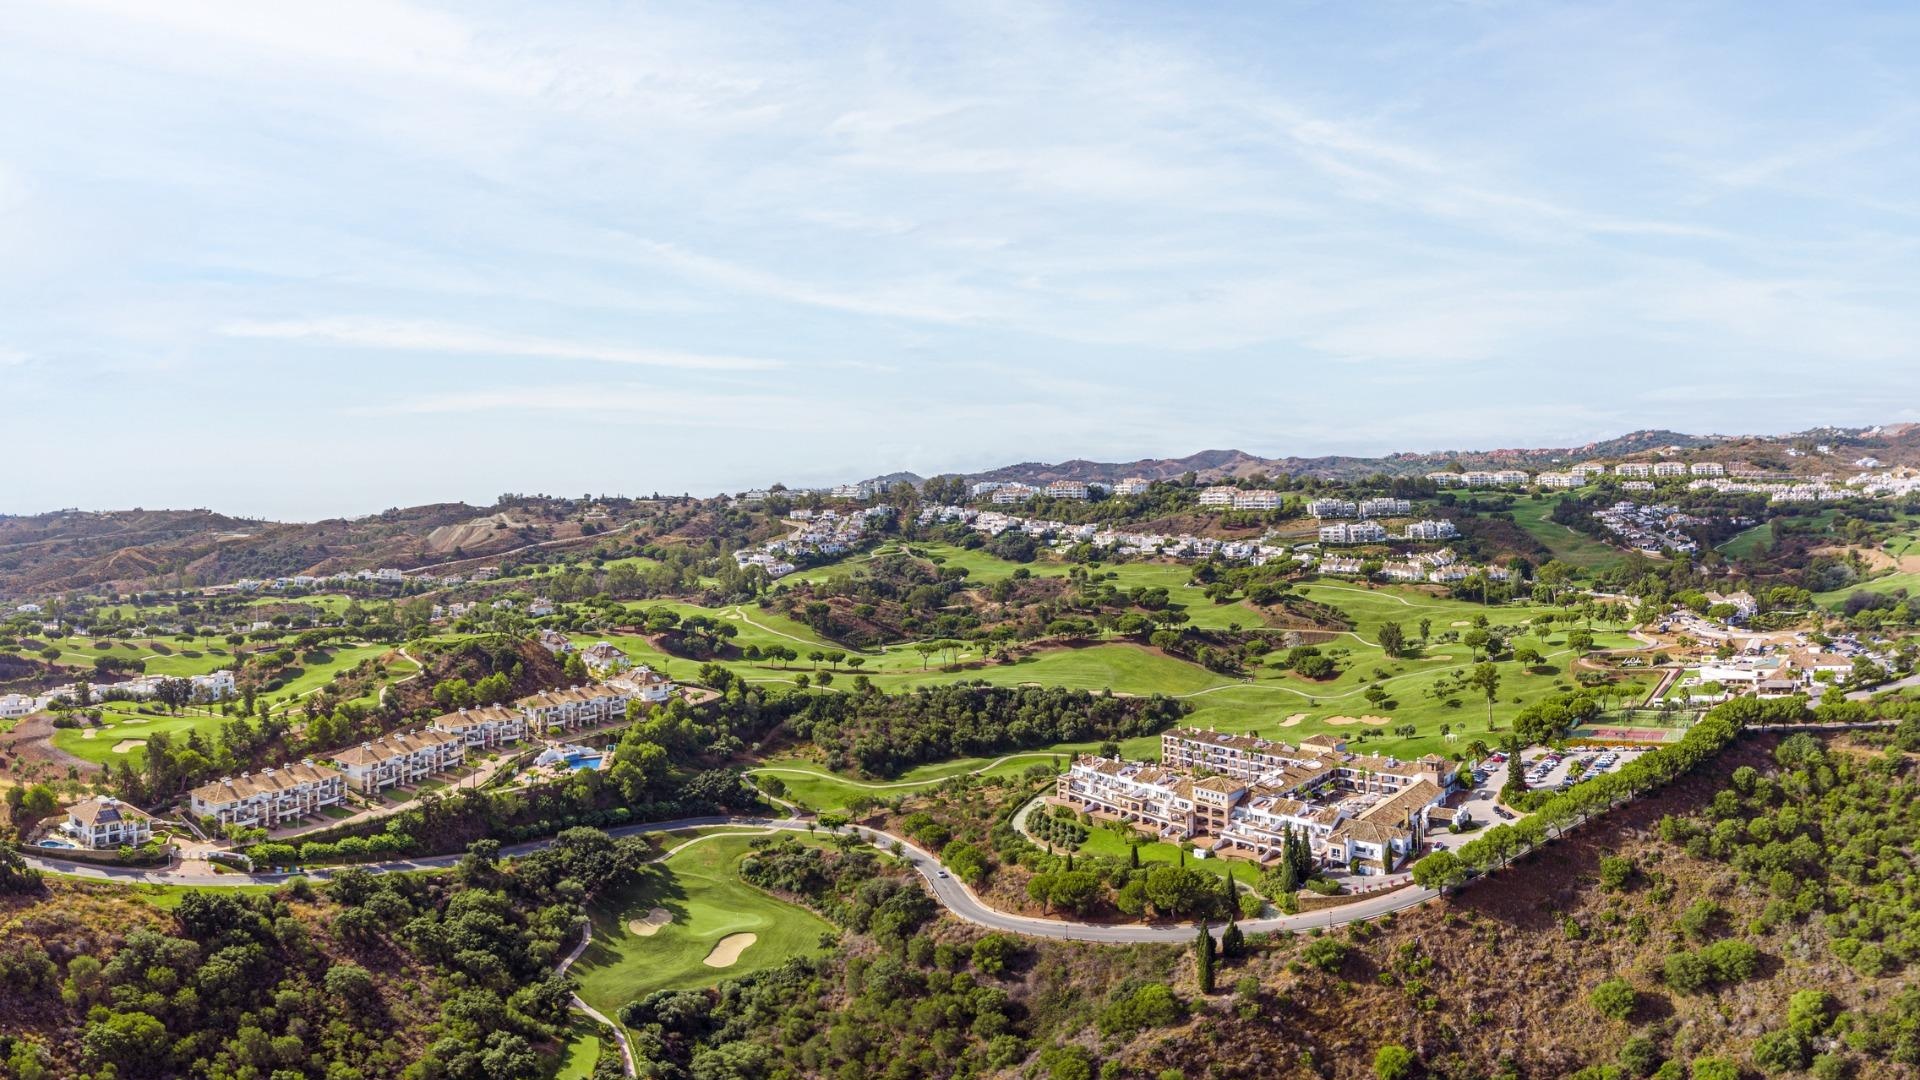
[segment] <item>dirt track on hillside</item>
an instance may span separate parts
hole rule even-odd
[[[58,749],[51,743],[54,730],[51,716],[43,713],[21,719],[10,732],[0,733],[0,757],[17,758],[19,762],[50,764],[62,769],[70,767],[79,769],[83,774],[98,771],[99,766]]]

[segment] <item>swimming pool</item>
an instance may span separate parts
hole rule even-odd
[[[575,771],[586,770],[598,770],[604,757],[600,754],[568,753],[565,758],[567,764],[570,769]]]
[[[77,844],[67,840],[55,838],[46,838],[39,841],[37,846],[44,848],[61,849],[77,849]]]

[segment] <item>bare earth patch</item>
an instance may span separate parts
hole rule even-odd
[[[672,914],[662,907],[654,907],[645,916],[629,920],[627,927],[630,933],[645,937],[651,937],[672,921]]]
[[[717,968],[729,967],[735,964],[746,949],[757,941],[757,934],[751,933],[730,934],[718,942],[704,961],[707,966]]]
[[[1334,726],[1346,726],[1360,724],[1379,727],[1384,727],[1391,722],[1387,717],[1372,715],[1358,717],[1344,716],[1333,716],[1325,718],[1325,723]]]
[[[123,739],[112,748],[112,752],[118,754],[126,754],[134,750],[146,746],[146,739]]]

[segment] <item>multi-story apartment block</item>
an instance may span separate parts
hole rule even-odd
[[[1216,507],[1231,506],[1236,490],[1229,486],[1211,486],[1202,490],[1198,497],[1198,505],[1205,507]]]
[[[1688,474],[1688,467],[1685,463],[1677,461],[1663,461],[1653,464],[1652,473],[1655,477],[1669,477],[1684,476]]]
[[[1318,566],[1318,571],[1325,574],[1348,575],[1355,575],[1361,573],[1364,565],[1362,559],[1334,556],[1330,556],[1321,560]]]
[[[1057,480],[1048,484],[1045,490],[1048,497],[1060,499],[1077,500],[1086,500],[1090,493],[1089,485],[1083,482],[1071,480]]]
[[[1319,527],[1319,538],[1322,543],[1335,544],[1354,544],[1383,542],[1387,537],[1386,529],[1377,523],[1368,521],[1353,523],[1340,523]]]
[[[1585,462],[1572,466],[1569,471],[1574,475],[1584,479],[1606,474],[1608,470],[1606,465],[1593,462]]]
[[[1722,464],[1715,462],[1694,462],[1689,467],[1689,473],[1694,476],[1717,477],[1726,475],[1726,469]]]
[[[1310,501],[1307,505],[1309,515],[1316,518],[1354,517],[1357,513],[1357,503],[1350,500],[1323,498]]]
[[[1280,854],[1287,831],[1306,836],[1316,857],[1326,864],[1367,873],[1392,871],[1418,851],[1429,813],[1441,803],[1451,785],[1453,763],[1434,756],[1412,762],[1349,754],[1339,740],[1319,736],[1296,746],[1243,736],[1180,729],[1163,734],[1161,765],[1082,756],[1056,784],[1055,799],[1096,814],[1123,821],[1170,839],[1204,838],[1216,853],[1243,855],[1263,862]]]
[[[1021,484],[1003,484],[991,490],[990,500],[993,505],[1013,505],[1022,503],[1034,497],[1035,489]]]
[[[152,818],[129,804],[108,796],[98,796],[84,800],[69,807],[60,831],[83,847],[96,850],[145,844],[152,836]]]
[[[1234,490],[1230,506],[1236,510],[1260,511],[1279,509],[1283,504],[1284,499],[1280,492],[1269,489],[1257,489],[1253,490]]]
[[[1366,518],[1404,516],[1410,512],[1411,506],[1410,501],[1406,499],[1387,497],[1378,497],[1360,501],[1357,505],[1357,513],[1359,517]]]
[[[1426,474],[1426,479],[1439,487],[1463,486],[1465,482],[1464,478],[1465,474],[1451,471],[1435,471]]]
[[[223,779],[195,788],[189,795],[190,810],[198,817],[215,819],[222,825],[271,828],[321,811],[326,807],[339,804],[345,797],[345,777],[335,769],[304,762]]]
[[[392,734],[334,754],[333,760],[345,773],[350,786],[364,794],[373,794],[394,786],[415,784],[463,763],[467,744],[463,734],[429,728],[414,732]]]
[[[1542,472],[1536,476],[1536,482],[1540,487],[1550,489],[1570,489],[1580,487],[1584,482],[1584,477],[1571,472]]]
[[[1451,539],[1458,536],[1458,529],[1451,521],[1435,520],[1423,520],[1407,524],[1402,536],[1409,540],[1438,540]]]
[[[604,725],[624,718],[629,697],[610,684],[544,691],[520,699],[514,703],[527,716],[531,731],[536,734],[556,734]]]
[[[1621,477],[1640,478],[1651,477],[1654,473],[1654,466],[1644,462],[1623,462],[1614,467],[1614,474]]]
[[[526,714],[519,709],[504,705],[489,705],[476,708],[464,709],[435,718],[430,725],[431,729],[459,736],[468,748],[489,749],[523,740],[527,736],[528,722]]]
[[[1130,477],[1122,480],[1115,485],[1114,494],[1123,496],[1143,494],[1149,490],[1152,482],[1148,479],[1140,477]]]

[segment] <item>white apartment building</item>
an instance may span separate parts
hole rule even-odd
[[[1407,524],[1402,537],[1409,540],[1443,540],[1458,537],[1458,529],[1451,521],[1433,520],[1423,520]]]
[[[12,719],[27,716],[36,710],[36,698],[16,693],[0,694],[0,719]]]
[[[969,494],[976,497],[991,494],[1006,486],[1006,482],[996,481],[978,481],[969,485]]]
[[[1722,464],[1714,462],[1696,462],[1689,465],[1689,473],[1694,476],[1717,477],[1726,475],[1726,469]]]
[[[1230,507],[1233,503],[1236,492],[1235,488],[1228,486],[1212,486],[1202,490],[1198,498],[1198,505],[1205,507]]]
[[[1088,484],[1079,481],[1067,480],[1057,480],[1048,484],[1045,490],[1048,497],[1061,499],[1078,500],[1086,500],[1090,493]]]
[[[1464,485],[1464,474],[1450,471],[1437,471],[1427,473],[1425,478],[1439,487],[1459,486]]]
[[[1387,497],[1377,497],[1360,501],[1357,505],[1357,515],[1362,518],[1390,517],[1405,516],[1410,512],[1411,502],[1406,499]]]
[[[1020,484],[1005,484],[992,489],[990,502],[994,505],[1013,505],[1022,503],[1032,498],[1035,493],[1033,488]]]
[[[416,784],[463,762],[467,744],[462,734],[428,728],[417,732],[393,734],[334,754],[333,760],[345,773],[350,786],[364,794],[374,794],[392,786]]]
[[[603,725],[624,718],[629,697],[608,684],[601,686],[590,686],[544,691],[519,699],[514,704],[527,715],[532,732],[536,734],[555,734]]]
[[[1570,489],[1580,487],[1584,482],[1584,478],[1571,472],[1542,472],[1536,477],[1536,481],[1540,487],[1550,489]]]
[[[435,718],[430,724],[431,729],[460,737],[468,748],[489,749],[523,740],[526,736],[528,722],[526,714],[519,710],[505,705],[490,705],[476,708],[464,709]]]
[[[595,674],[621,671],[632,665],[632,661],[625,652],[607,641],[601,641],[581,651],[581,657],[588,670]]]
[[[1350,500],[1323,498],[1309,501],[1307,507],[1309,515],[1316,518],[1353,517],[1357,515],[1357,503]]]
[[[139,809],[112,797],[96,796],[70,806],[60,831],[84,847],[95,850],[142,845],[152,838],[152,819]]]
[[[1569,471],[1574,475],[1584,479],[1606,474],[1608,470],[1605,464],[1591,462],[1585,462],[1573,466]]]
[[[1335,544],[1355,544],[1384,542],[1387,537],[1386,529],[1377,523],[1368,521],[1353,523],[1340,523],[1319,527],[1319,538],[1322,543]]]
[[[1671,477],[1684,476],[1688,474],[1688,468],[1685,463],[1677,461],[1663,461],[1653,464],[1652,473],[1655,477]]]
[[[1231,505],[1234,510],[1261,511],[1279,509],[1283,504],[1283,497],[1280,492],[1270,489],[1257,489],[1253,490],[1234,490]]]
[[[266,769],[257,774],[243,773],[238,777],[222,779],[194,789],[189,796],[190,811],[197,817],[214,819],[224,826],[233,825],[269,828],[319,812],[322,808],[339,804],[345,798],[345,776],[333,769],[305,761],[275,769]]]
[[[1624,462],[1614,466],[1614,474],[1622,477],[1643,478],[1654,475],[1654,465],[1642,462]]]
[[[1139,477],[1130,477],[1122,480],[1114,487],[1115,494],[1125,496],[1143,494],[1150,489],[1151,483],[1150,479]]]
[[[604,688],[616,694],[624,696],[629,700],[637,700],[647,704],[662,704],[670,699],[677,685],[672,680],[644,665],[640,665],[605,681]]]
[[[1326,574],[1349,575],[1357,575],[1362,571],[1363,561],[1357,558],[1330,556],[1321,560],[1318,566],[1319,572]]]

